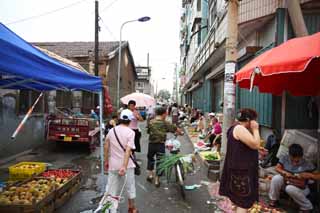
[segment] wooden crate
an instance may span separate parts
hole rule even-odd
[[[81,183],[81,172],[77,170],[77,174],[70,179],[61,187],[57,189],[53,190],[45,197],[40,201],[38,203],[34,203],[30,205],[0,205],[0,212],[9,213],[52,213],[57,208],[61,206],[69,199],[80,189]],[[36,176],[38,177],[33,177],[12,185],[8,186],[8,188],[13,186],[17,187],[35,179],[51,179],[46,177]]]
[[[36,203],[34,202],[33,204],[29,205],[18,205],[14,204],[8,205],[1,205],[0,203],[0,212],[20,213],[52,213],[54,210],[54,204],[55,190],[52,190],[49,194],[40,201]],[[19,186],[25,183],[34,179],[39,179],[37,178],[31,178],[24,181],[10,186]]]
[[[75,184],[68,188],[68,189],[58,196],[56,194],[54,201],[54,208],[57,209],[64,205],[77,191],[79,191],[81,185],[81,181],[77,182],[75,182]]]
[[[78,173],[70,179],[61,187],[56,190],[56,195],[54,196],[58,197],[61,197],[62,195],[63,194],[71,188],[78,182],[80,183],[81,181],[81,172],[78,170],[73,170],[73,171]]]

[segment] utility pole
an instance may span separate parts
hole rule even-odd
[[[99,68],[98,70],[99,62],[99,8],[99,4],[98,0],[95,0],[95,38],[94,42],[95,46],[94,47],[94,72],[95,76],[98,76],[99,74]],[[97,105],[98,99],[96,95],[92,96],[94,97],[93,101],[95,106]]]
[[[178,88],[178,72],[177,63],[175,63],[175,76],[176,90],[176,103],[178,103],[178,91],[179,93]]]
[[[147,85],[147,95],[149,92],[149,95],[152,95],[153,91],[151,91],[152,87],[151,86],[151,68],[149,66],[149,53],[147,53],[147,68],[148,72],[147,83],[146,87]]]
[[[155,90],[155,96],[158,100],[158,80],[156,80],[156,84],[155,87],[156,85]]]
[[[224,92],[223,113],[223,121],[222,152],[222,158],[220,167],[220,171],[223,169],[224,162],[227,149],[227,134],[226,136],[227,131],[233,123],[235,116],[235,90],[236,86],[234,82],[234,75],[236,70],[237,56],[237,46],[238,24],[238,10],[239,4],[238,0],[228,0],[227,15],[227,31],[226,44],[225,67]],[[220,172],[220,176],[223,173]]]

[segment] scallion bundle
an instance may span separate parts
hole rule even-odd
[[[159,164],[158,169],[159,173],[165,172],[167,174],[172,168],[180,159],[181,158],[185,156],[186,155],[178,154],[173,154],[175,155],[166,156],[166,155],[160,158],[159,160]]]

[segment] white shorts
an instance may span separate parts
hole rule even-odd
[[[107,194],[109,194],[113,196],[119,196],[125,180],[125,176],[121,176],[117,173],[120,171],[116,170],[113,170],[115,171],[108,171],[108,181],[106,186],[106,190]],[[127,193],[128,200],[129,199],[134,199],[136,196],[135,177],[134,172],[134,168],[128,168],[126,172],[127,179],[126,182],[124,189]]]

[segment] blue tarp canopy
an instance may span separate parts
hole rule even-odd
[[[41,91],[50,90],[83,90],[87,91],[98,92],[102,90],[102,81],[100,77],[93,76],[60,62],[55,59],[50,57],[27,42],[13,32],[4,25],[0,23],[0,89],[28,89]]]

